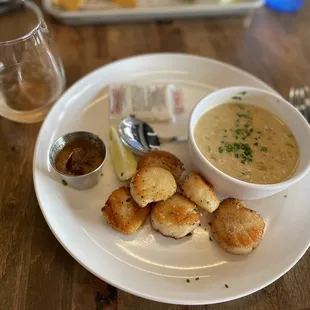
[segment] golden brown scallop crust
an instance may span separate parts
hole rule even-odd
[[[140,159],[138,163],[138,169],[145,167],[150,167],[155,166],[163,168],[171,172],[175,178],[176,182],[179,182],[179,180],[184,170],[184,166],[180,159],[179,159],[174,155],[166,151],[156,150],[149,152],[142,157]]]
[[[181,225],[188,224],[190,225],[196,223],[197,220],[199,220],[201,215],[197,211],[197,206],[192,202],[182,195],[177,193],[165,201],[161,201],[154,204],[152,211],[152,216],[158,218],[156,219],[162,223]]]
[[[142,225],[147,217],[151,209],[150,206],[144,208],[140,208],[137,203],[133,200],[131,196],[129,187],[122,187],[114,191],[113,191],[106,202],[105,206],[102,208],[102,212],[108,224],[113,228],[125,234],[132,234],[136,232]]]
[[[197,206],[181,194],[175,194],[165,201],[161,201],[154,204],[151,214],[151,222],[154,229],[157,230],[165,236],[172,237],[177,239],[185,236],[189,233],[193,231],[198,225],[200,221],[201,214],[197,212]]]
[[[220,201],[219,199],[212,189],[212,185],[207,182],[200,174],[195,172],[191,172],[180,184],[180,188],[184,195],[200,207],[211,213],[219,207]]]
[[[177,186],[174,178],[172,174],[167,170],[163,168],[153,166],[155,167],[146,167],[139,169],[134,177],[132,178],[130,186],[130,191],[133,198],[138,204],[140,207],[144,207],[151,202],[155,202],[168,199],[170,197],[176,192]]]
[[[218,209],[213,214],[211,222],[211,227],[214,238],[224,250],[232,254],[247,254],[257,247],[261,240],[264,232],[265,224],[261,216],[256,211],[246,208],[243,202],[237,199],[229,198],[222,201]]]

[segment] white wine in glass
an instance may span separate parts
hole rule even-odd
[[[0,16],[0,115],[7,118],[18,122],[27,123],[37,122],[43,120],[54,102],[60,95],[63,91],[65,84],[65,78],[62,63],[55,44],[51,38],[39,8],[31,2],[26,1],[21,3],[19,8],[6,14]],[[19,23],[13,24],[11,23],[19,19]]]

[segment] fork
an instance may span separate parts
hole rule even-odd
[[[20,9],[24,3],[24,0],[0,0],[0,15],[3,14],[9,13],[16,10]]]
[[[303,86],[305,87],[297,88],[291,87],[289,94],[289,101],[305,118],[309,123],[310,121],[310,101],[309,92],[310,90],[308,86]]]

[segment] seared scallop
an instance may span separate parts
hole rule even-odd
[[[160,167],[146,167],[139,169],[131,181],[130,187],[130,191],[133,198],[138,204],[140,207],[144,207],[150,203],[168,199],[170,197],[176,192],[177,188],[175,180],[172,174],[167,170]]]
[[[138,168],[149,167],[155,166],[163,168],[171,172],[175,178],[176,182],[178,182],[184,169],[184,166],[182,162],[174,155],[168,152],[159,150],[155,150],[155,151],[148,152],[147,154],[140,158],[139,162],[138,163]]]
[[[232,254],[247,254],[257,247],[261,240],[264,232],[265,224],[261,216],[256,212],[245,207],[244,202],[232,198],[222,201],[218,209],[213,214],[211,222],[211,227],[214,238],[225,251]]]
[[[212,186],[199,174],[195,172],[191,172],[180,184],[180,188],[184,195],[200,207],[211,213],[219,207],[220,201],[219,199],[212,189]]]
[[[195,204],[180,194],[176,194],[172,196],[172,197],[165,201],[158,202],[153,206],[151,214],[151,222],[154,229],[158,231],[165,236],[172,237],[178,239],[183,237],[190,233],[198,226],[200,222],[200,218],[201,214],[197,212],[197,208]]]
[[[136,202],[132,198],[130,194],[130,189],[127,187],[122,187],[112,192],[105,205],[102,209],[103,216],[104,216],[108,224],[113,228],[125,234],[132,234],[136,232],[142,225],[147,217],[150,211],[150,207],[140,208]]]

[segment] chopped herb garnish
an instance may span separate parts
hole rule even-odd
[[[224,152],[229,153],[233,153],[233,156],[240,159],[241,163],[246,164],[244,163],[249,163],[253,161],[253,152],[251,148],[248,143],[242,142],[244,143],[240,143],[236,140],[245,140],[253,133],[254,129],[251,128],[252,122],[251,111],[245,111],[248,113],[237,113],[237,117],[235,125],[235,129],[230,129],[230,131],[233,131],[233,136],[235,140],[234,142],[227,142],[228,135],[224,135],[222,140],[219,142],[221,143],[218,149],[219,153],[223,153]],[[237,107],[244,107],[240,104],[236,104]],[[241,118],[247,119],[246,121],[242,121]],[[227,128],[223,130],[227,133]],[[255,139],[258,140],[257,136]]]
[[[199,280],[199,277],[198,277],[194,279],[197,280],[195,281]]]
[[[241,146],[242,145],[236,142],[234,142],[233,145],[234,151],[239,150]]]
[[[250,115],[246,114],[237,113],[237,116],[240,117],[246,118],[250,119],[251,118]]]
[[[243,95],[246,95],[247,93],[248,92],[244,91],[240,93]]]
[[[230,288],[229,287],[226,283],[225,286],[226,288]]]
[[[69,184],[64,180],[62,178],[62,183],[65,187],[66,186]]]
[[[263,152],[267,152],[267,148],[265,147],[261,147],[261,151]]]
[[[223,153],[225,151],[228,153],[234,153],[234,156],[237,158],[241,158],[242,160],[241,162],[243,163],[248,162],[252,162],[253,154],[252,150],[249,145],[248,143],[241,143],[235,142],[233,143],[225,143],[224,148],[221,145],[218,149],[220,153]],[[239,151],[241,150],[242,152],[240,153]]]
[[[121,176],[123,176],[123,172],[121,172]]]
[[[260,131],[255,131],[259,134],[262,134],[262,132]]]
[[[208,238],[210,239],[208,240],[213,241],[211,237]]]
[[[232,152],[233,150],[233,145],[231,144],[227,144],[226,147],[226,152]]]
[[[237,129],[235,129],[235,134],[238,136],[242,136],[240,137],[244,140],[249,136],[251,135],[253,130],[252,130],[248,128],[248,123],[247,125],[246,123],[244,128],[238,128],[238,127],[236,124]]]
[[[239,96],[235,96],[233,97],[232,98],[232,99],[237,100],[241,100],[243,99]]]
[[[172,212],[171,210],[170,214],[174,214],[173,210]]]
[[[258,146],[258,142],[255,142],[254,145],[257,146]]]
[[[190,283],[190,280],[188,279],[185,281],[188,283]]]

